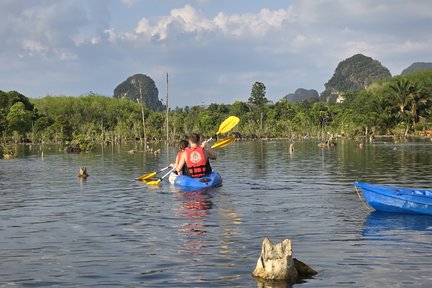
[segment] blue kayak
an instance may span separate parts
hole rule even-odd
[[[372,184],[355,182],[355,187],[360,188],[363,196],[368,205],[378,211],[388,212],[432,215],[432,190],[425,190],[406,188]]]
[[[222,184],[222,179],[219,173],[217,172],[212,172],[211,174],[198,178],[193,178],[188,176],[182,175],[178,175],[174,173],[171,173],[169,178],[169,182],[173,184],[175,186],[181,187],[196,188],[204,188],[221,186]]]

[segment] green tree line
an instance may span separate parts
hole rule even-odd
[[[172,142],[192,132],[198,132],[209,137],[227,116],[234,115],[241,118],[241,123],[233,132],[236,136],[245,138],[274,137],[282,137],[297,139],[307,136],[321,138],[331,133],[353,137],[364,136],[368,134],[383,134],[401,136],[418,133],[423,130],[432,128],[432,71],[418,71],[405,76],[397,76],[384,81],[378,81],[358,92],[344,94],[344,101],[340,103],[331,103],[315,101],[306,101],[298,103],[290,103],[285,100],[272,103],[267,100],[264,83],[256,82],[251,89],[251,94],[248,101],[236,101],[231,104],[211,104],[207,107],[197,106],[172,109],[169,114],[169,131]],[[74,97],[60,96],[49,96],[38,99],[30,99],[15,91],[7,92],[0,91],[0,134],[3,143],[31,142],[36,143],[68,143],[77,139],[100,143],[107,142],[124,143],[144,140],[141,104],[130,100],[118,99],[95,95]],[[159,141],[166,140],[165,113],[144,109],[147,140]]]

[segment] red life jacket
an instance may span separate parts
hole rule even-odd
[[[189,175],[193,178],[198,178],[207,175],[207,160],[205,156],[204,149],[200,146],[193,148],[187,148],[185,149],[186,155],[186,165],[188,169]]]

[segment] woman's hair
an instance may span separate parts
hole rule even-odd
[[[196,133],[194,133],[190,135],[188,139],[194,144],[199,144],[200,140],[200,136]]]
[[[184,140],[181,140],[179,146],[181,150],[183,150],[187,148],[189,144],[188,141]]]

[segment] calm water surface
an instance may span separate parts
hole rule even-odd
[[[108,147],[91,154],[69,155],[59,152],[55,146],[44,146],[44,158],[40,158],[40,147],[21,147],[21,157],[14,160],[0,160],[0,286],[31,287],[120,287],[257,287],[257,283],[250,275],[258,258],[263,237],[268,235],[274,241],[293,239],[295,255],[319,271],[317,276],[295,287],[432,287],[432,217],[372,213],[360,202],[351,183],[357,180],[418,187],[431,188],[432,146],[431,142],[398,144],[375,142],[360,149],[350,142],[340,142],[338,146],[327,149],[318,148],[315,142],[297,142],[294,154],[288,154],[288,141],[235,143],[219,152],[220,159],[212,165],[223,175],[224,187],[204,191],[180,192],[165,182],[157,189],[133,181],[134,177],[162,167],[175,157],[175,149],[162,147],[162,154],[157,156],[140,152],[133,155],[127,153],[132,147]],[[86,166],[91,176],[83,183],[76,176],[79,166]]]

